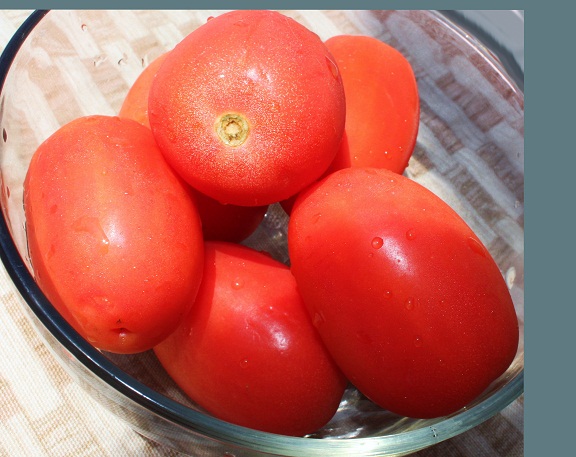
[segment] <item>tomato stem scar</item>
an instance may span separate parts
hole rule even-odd
[[[219,137],[224,144],[234,147],[239,146],[245,142],[249,133],[249,128],[247,120],[242,115],[235,113],[227,113],[220,116],[216,122],[215,127]]]

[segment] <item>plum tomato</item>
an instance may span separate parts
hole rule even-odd
[[[259,206],[274,203],[289,197],[319,178],[333,160],[343,135],[346,109],[343,83],[333,58],[317,35],[296,21],[278,12],[239,10],[218,15],[190,33],[171,51],[157,73],[150,90],[148,111],[151,128],[161,149],[176,171],[193,187],[220,202],[245,206]]]
[[[402,174],[407,166],[415,145],[419,127],[420,108],[417,82],[411,65],[401,52],[388,44],[374,37],[359,35],[337,35],[326,40],[325,44],[335,59],[342,77],[346,99],[346,123],[345,132],[339,151],[329,169],[331,171],[351,166],[385,168]]]
[[[453,413],[471,402],[508,368],[516,354],[519,338],[519,325],[509,290],[497,265],[487,249],[462,218],[446,203],[422,185],[390,170],[375,168],[348,168],[337,171],[302,192],[294,203],[288,228],[288,245],[292,270],[307,309],[326,346],[343,372],[356,387],[379,406],[401,415],[419,418],[437,417]]]
[[[305,309],[289,268],[266,254],[238,244],[222,242],[205,242],[204,276],[196,301],[176,331],[154,349],[159,360],[169,374],[188,396],[204,409],[222,420],[259,430],[286,435],[299,436],[313,432],[327,423],[337,410],[347,382],[324,347]]]
[[[166,58],[167,53],[163,53],[152,61],[142,72],[134,82],[127,93],[119,112],[119,117],[132,119],[149,128],[150,126],[148,116],[148,102],[150,85],[158,69]]]
[[[109,116],[94,115],[79,118],[63,126],[41,144],[33,156],[24,182],[24,200],[30,258],[37,282],[46,296],[67,321],[86,339],[99,349],[119,353],[134,353],[151,349],[176,328],[199,288],[203,265],[203,242],[200,218],[189,188],[165,161],[149,129],[132,120]]]

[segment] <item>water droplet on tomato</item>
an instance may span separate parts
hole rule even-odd
[[[102,254],[107,254],[109,247],[109,240],[101,226],[99,221],[96,217],[84,216],[75,221],[72,225],[72,229],[77,232],[85,232],[90,234],[94,236],[99,242],[99,249]]]
[[[405,303],[405,306],[407,310],[412,310],[414,307],[415,302],[413,298],[411,297],[407,299]]]
[[[382,247],[383,243],[383,239],[380,237],[374,237],[371,242],[371,244],[372,248],[376,249],[380,249]]]
[[[100,251],[103,255],[104,254],[108,253],[109,247],[109,241],[105,236],[101,241]]]
[[[244,285],[244,280],[238,277],[234,279],[234,280],[232,283],[232,288],[237,290],[241,289]]]
[[[213,17],[215,16],[210,16],[207,18],[207,22],[215,18]]]
[[[414,230],[415,229],[409,229],[406,233],[406,238],[409,240],[414,240],[416,238],[416,234]]]
[[[467,238],[467,243],[471,250],[477,254],[478,254],[484,257],[487,257],[486,249],[483,246],[480,241],[472,237]]]
[[[311,221],[313,224],[317,223],[321,219],[322,215],[321,213],[317,213],[313,215]]]
[[[326,56],[326,62],[334,78],[338,78],[339,74],[338,66],[337,65],[332,59],[330,56]]]
[[[383,298],[388,299],[390,299],[392,296],[392,292],[389,290],[385,290],[383,293]]]
[[[240,361],[240,367],[244,369],[248,367],[249,362],[248,359],[245,358]]]
[[[119,339],[123,340],[127,338],[127,337],[130,332],[129,330],[123,327],[119,327],[112,330],[114,332],[118,334]]]
[[[416,336],[414,340],[414,346],[417,347],[422,347],[423,344],[422,339],[420,336]]]

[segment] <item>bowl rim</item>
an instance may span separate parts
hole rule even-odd
[[[163,418],[210,439],[262,452],[276,453],[280,450],[284,455],[301,456],[303,450],[309,455],[324,455],[328,448],[334,456],[348,455],[352,450],[357,455],[378,455],[382,452],[414,452],[467,431],[492,417],[524,393],[524,367],[500,391],[498,398],[491,396],[481,403],[447,418],[440,418],[436,424],[396,434],[348,439],[336,438],[325,438],[319,439],[287,436],[254,430],[226,422],[187,407],[153,390],[122,370],[78,334],[56,310],[39,288],[20,254],[12,236],[3,210],[0,219],[0,257],[8,274],[17,290],[32,312],[61,346],[90,372],[129,400]],[[11,66],[19,50],[30,34],[51,10],[34,10],[22,24],[7,44],[0,57],[0,98]],[[427,10],[466,41],[498,70],[514,89],[523,94],[522,90],[508,74],[500,61],[486,49],[482,43],[473,37],[441,11]]]

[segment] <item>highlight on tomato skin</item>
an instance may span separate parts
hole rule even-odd
[[[37,283],[54,306],[83,337],[99,349],[117,353],[136,353],[151,349],[175,329],[199,288],[203,265],[203,242],[200,216],[187,186],[165,161],[149,129],[132,120],[111,116],[93,115],[75,119],[59,129],[40,145],[31,160],[24,184],[24,203],[30,257]]]
[[[150,89],[149,116],[152,131],[167,160],[192,187],[222,203],[250,206],[261,206],[277,202],[294,194],[317,179],[327,168],[334,158],[344,130],[346,105],[343,85],[329,51],[317,35],[298,22],[278,12],[238,10],[217,16],[193,31],[174,48],[158,71]]]
[[[293,276],[287,266],[256,250],[234,243],[206,242],[204,276],[197,298],[177,330],[153,350],[168,373],[189,397],[210,413],[223,420],[262,431],[294,436],[302,436],[314,432],[329,422],[338,409],[347,381],[324,347],[304,307]]]
[[[338,153],[330,167],[329,172],[348,167],[371,167],[386,168],[401,175],[407,167],[415,146],[419,128],[420,106],[417,82],[412,66],[402,53],[390,45],[374,37],[362,35],[335,35],[324,42],[336,61],[343,81],[346,99],[346,119],[345,134]]]
[[[365,395],[382,408],[406,417],[427,418],[448,415],[467,405],[476,398],[509,367],[516,354],[519,340],[519,323],[508,287],[497,265],[487,249],[460,216],[442,200],[415,181],[386,169],[353,167],[337,171],[302,192],[294,203],[288,227],[288,245],[292,271],[305,304],[327,348],[348,379]]]

